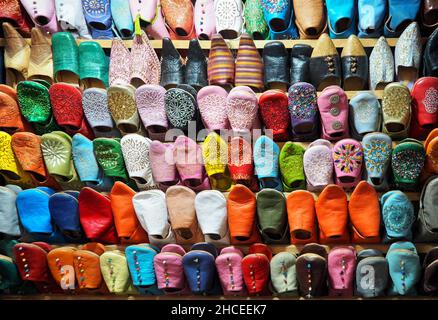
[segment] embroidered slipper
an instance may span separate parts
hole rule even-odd
[[[12,135],[11,145],[17,159],[24,171],[28,173],[36,184],[40,186],[46,186],[59,191],[60,187],[56,181],[50,176],[44,163],[43,155],[41,149],[41,137],[29,132],[19,132]]]
[[[348,124],[349,112],[348,99],[346,93],[339,86],[331,86],[324,89],[322,93],[317,100],[321,118],[322,126],[322,138],[332,141],[337,141],[349,136],[349,128]]]
[[[258,92],[262,92],[264,88],[263,75],[263,62],[261,57],[252,39],[248,34],[244,33],[240,37],[236,60],[235,69],[235,86],[247,86]]]
[[[175,235],[170,225],[169,220],[165,193],[160,190],[149,190],[137,193],[133,196],[132,201],[138,220],[143,228],[148,233],[149,242],[160,247],[170,243],[175,243]]]
[[[242,269],[242,260],[244,255],[241,250],[235,247],[231,246],[223,248],[218,256],[215,261],[217,271],[224,295],[230,296],[235,295],[242,295],[246,292],[244,285]]]
[[[211,40],[212,35],[216,33],[216,22],[214,18],[215,14],[214,0],[202,0],[194,3],[194,22],[196,34],[198,39],[203,40]]]
[[[48,204],[51,216],[55,225],[58,227],[66,241],[73,243],[83,242],[84,238],[79,219],[78,202],[79,191],[67,191],[65,192],[59,192],[50,196]]]
[[[108,192],[114,180],[109,177],[104,176],[103,170],[98,165],[93,147],[93,142],[81,134],[75,134],[72,139],[72,155],[74,164],[80,180],[88,186],[99,191]]]
[[[264,243],[271,244],[283,244],[290,243],[286,209],[286,202],[283,193],[279,191],[270,189],[262,189],[257,195],[257,210],[258,224]]]
[[[129,177],[135,181],[137,186],[141,190],[151,189],[157,188],[155,181],[153,179],[149,155],[150,145],[152,141],[149,139],[137,134],[128,134],[121,139],[120,143],[127,170]]]
[[[73,131],[78,131],[81,126],[83,118],[82,99],[81,91],[77,88],[69,84],[57,83],[50,87],[49,92],[51,105],[52,105],[53,114],[58,125],[67,129],[71,129]]]
[[[82,105],[84,114],[86,119],[90,125],[94,133],[97,137],[106,135],[110,133],[115,130],[111,114],[108,108],[108,104],[107,91],[104,89],[95,88],[91,88],[84,91],[82,97]]]
[[[165,94],[165,108],[167,117],[170,123],[172,128],[181,129],[179,130],[187,131],[190,122],[196,119],[197,109],[195,97],[187,91],[181,88],[173,88],[168,90]]]
[[[412,240],[412,226],[415,220],[415,214],[413,205],[406,195],[402,191],[394,190],[386,193],[382,196],[380,201],[382,213],[382,219],[385,227],[384,242],[387,243],[399,240]]]
[[[333,151],[332,155],[333,159],[336,179],[336,184],[346,189],[354,188],[359,182],[361,180],[363,163],[363,149],[361,143],[353,139],[344,139],[337,142],[333,147]]]
[[[162,143],[158,141],[153,141],[150,146],[150,154],[149,152],[151,166],[153,177],[155,182],[159,184],[160,188],[164,190],[171,186],[176,184],[179,182],[179,178],[177,174],[177,170],[174,155],[174,145],[170,143]]]
[[[281,296],[285,295],[288,296],[297,295],[298,285],[296,271],[296,255],[292,253],[288,252],[280,252],[273,257],[270,263],[270,276],[274,293]]]
[[[274,141],[287,141],[289,137],[289,133],[288,132],[290,124],[290,120],[288,108],[288,99],[286,95],[281,91],[277,90],[268,90],[263,93],[259,98],[258,102],[260,115],[262,120],[265,125],[265,130],[272,130]]]
[[[32,28],[31,33],[31,51],[28,72],[28,80],[34,80],[38,79],[47,81],[49,83],[53,83],[53,64],[52,49],[49,37],[45,35],[42,29],[36,28]],[[55,20],[56,18],[54,14]]]
[[[364,153],[364,159],[367,179],[367,182],[373,186],[377,191],[386,191],[389,187],[388,176],[388,172],[390,165],[392,149],[392,139],[387,135],[382,133],[374,132],[375,133],[370,133],[364,136],[362,142]]]
[[[351,195],[348,206],[349,216],[351,222],[352,236],[352,243],[380,243],[380,237],[379,233],[380,229],[380,207],[378,195],[374,188],[365,181],[361,181],[357,186]]]
[[[164,246],[158,254],[154,258],[154,268],[156,276],[158,289],[163,290],[167,294],[171,294],[184,293],[186,287],[183,264],[182,258],[186,253],[182,246],[175,244],[169,244]]]
[[[56,18],[59,24],[62,31],[66,31],[72,34],[76,38],[81,37],[79,38],[90,39],[92,38],[87,26],[84,15],[81,0],[73,0],[68,2],[61,0],[55,0]]]
[[[230,140],[228,147],[228,167],[230,171],[231,177],[235,183],[239,183],[248,187],[255,192],[259,190],[255,180],[254,175],[254,166],[252,160],[252,151],[251,144],[241,137],[235,137]]]
[[[349,113],[351,134],[353,138],[358,140],[362,140],[365,134],[380,131],[382,120],[382,115],[381,106],[377,98],[374,94],[366,92],[360,92],[353,97],[350,101],[350,108]]]
[[[222,191],[228,191],[232,188],[233,184],[229,170],[227,166],[228,160],[228,145],[217,133],[211,132],[206,137],[202,145],[202,151],[204,166],[210,182],[212,189]]]
[[[224,87],[225,89],[233,87],[235,78],[235,60],[228,46],[220,34],[214,34],[211,39],[211,48],[209,52],[208,63],[208,79],[210,85],[216,85]]]
[[[123,157],[122,149],[120,144],[119,139],[102,138],[96,138],[93,142],[93,147],[97,162],[103,170],[105,176],[112,177],[116,180],[127,182],[129,180],[128,175],[125,168],[125,163]]]
[[[83,0],[82,5],[85,19],[88,26],[91,32],[93,39],[112,39],[113,37],[112,27],[113,25],[112,17],[110,7],[110,0],[103,0],[97,3],[87,0]]]
[[[228,95],[227,100],[227,114],[230,124],[231,128],[235,131],[239,133],[243,132],[247,132],[253,128],[253,124],[257,117],[258,106],[257,97],[253,91],[249,87],[241,86],[232,89]]]
[[[392,83],[394,80],[395,69],[394,64],[394,57],[391,48],[384,37],[382,35],[377,41],[370,55],[369,60],[369,88],[372,90],[383,90],[387,84]]]
[[[76,282],[74,270],[69,269],[73,267],[74,255],[76,248],[72,247],[61,247],[52,249],[47,255],[47,261],[49,269],[53,278],[58,285],[66,292],[70,292],[75,289],[75,282]]]
[[[204,241],[204,238],[201,230],[200,230],[196,216],[195,205],[195,199],[196,195],[195,192],[188,188],[183,186],[172,186],[166,190],[166,202],[169,214],[169,219],[173,230],[175,231],[177,244],[191,244]]]
[[[99,43],[95,42],[87,41],[81,43],[78,48],[79,56],[79,71],[80,79],[82,84],[86,89],[91,87],[95,87],[104,89],[109,86],[109,60]]]
[[[221,87],[212,85],[214,86],[207,86],[199,90],[197,97],[197,101],[200,113],[203,123],[207,129],[212,130],[216,130],[229,129],[230,127],[227,114],[227,98],[228,94],[226,90]]]
[[[42,84],[32,81],[23,81],[18,84],[17,89],[17,93],[18,101],[22,115],[28,122],[33,123],[45,124],[49,123],[52,114],[51,107],[49,92],[48,88]]]
[[[317,224],[315,209],[315,201],[313,196],[309,191],[303,190],[297,190],[292,192],[288,195],[286,200],[288,221],[290,231],[291,243],[296,244],[305,244],[317,242],[318,233],[317,235]]]
[[[230,244],[229,233],[227,219],[227,211],[226,207],[227,203],[225,196],[220,192],[216,190],[205,190],[197,194],[195,200],[195,207],[197,219],[201,230],[205,238],[206,242],[221,246]]]
[[[137,108],[135,100],[135,88],[130,85],[113,85],[108,90],[108,108],[118,128],[122,134],[133,133],[137,133],[140,128],[140,120],[138,115]]]
[[[114,23],[119,35],[125,39],[131,39],[134,32],[134,28],[133,19],[131,15],[130,6],[129,2],[121,0],[115,0],[110,2],[112,16]]]
[[[117,250],[112,251],[107,251],[103,253],[100,257],[100,268],[102,275],[102,277],[110,293],[123,294],[127,294],[129,290],[132,290],[132,285],[128,266],[126,258],[124,252]]]
[[[81,190],[78,198],[79,204],[79,216],[81,224],[87,238],[93,241],[111,244],[115,244],[118,243],[118,239],[114,222],[111,206],[111,202],[108,196],[106,196],[90,188],[86,187]]]
[[[111,86],[117,84],[126,85],[130,83],[131,76],[132,62],[132,58],[131,53],[125,45],[123,40],[115,37],[112,41],[111,47],[109,67],[109,85]]]
[[[245,25],[246,31],[250,34],[253,39],[258,40],[267,40],[269,37],[269,30],[267,24],[265,20],[262,6],[261,1],[257,0],[249,0],[245,2],[244,11],[244,15]]]
[[[424,143],[425,151],[426,149],[425,171],[430,172],[437,174],[438,174],[438,129],[435,129],[431,131],[431,132]]]
[[[3,10],[0,16],[0,20],[13,21],[14,27],[19,31],[25,36],[29,36],[32,25],[28,18],[24,13],[19,1],[17,0],[12,0],[5,4],[8,10]]]
[[[4,56],[4,61],[6,73],[6,84],[14,88],[16,87],[18,83],[28,78],[28,69],[31,50],[29,45],[12,24],[5,22],[2,23],[3,32],[6,42]]]
[[[299,82],[294,84],[289,88],[288,95],[288,105],[292,128],[292,141],[311,141],[317,138],[318,134],[319,124],[318,110],[316,90],[310,83]]]
[[[311,143],[310,143],[305,152],[303,157],[304,167],[304,171],[306,178],[307,190],[314,192],[322,191],[326,186],[333,183],[333,175],[334,167],[333,169],[332,146],[329,140],[319,139]]]
[[[141,226],[136,215],[133,203],[133,198],[137,193],[128,186],[120,181],[116,181],[110,192],[111,206],[114,217],[114,221],[118,236],[122,243],[144,243],[149,242],[147,233],[145,231]]]
[[[0,211],[0,233],[11,236],[15,237],[21,235],[21,233],[16,205],[16,198],[20,191],[17,192],[7,187],[0,186],[0,204],[1,202]]]
[[[169,126],[165,109],[165,96],[166,90],[162,87],[158,85],[143,85],[135,90],[135,99],[140,117],[148,133],[148,136],[153,140],[158,139],[156,140],[164,141],[166,132]]]
[[[0,130],[12,134],[16,132],[30,131],[32,130],[30,126],[21,114],[19,106],[17,100],[17,94],[15,90],[5,85],[0,85]]]
[[[210,189],[210,184],[204,169],[202,158],[202,151],[201,146],[189,138],[184,136],[179,136],[174,143],[174,157],[176,166],[183,185],[197,192]]]
[[[254,161],[255,174],[259,182],[260,189],[269,188],[275,189],[279,191],[283,191],[283,187],[279,173],[279,165],[278,161],[280,152],[280,149],[276,143],[267,136],[262,136],[257,139],[254,145],[253,155]]]
[[[79,87],[79,49],[75,39],[70,32],[56,32],[52,37],[52,43],[54,72],[54,78],[55,82],[63,82],[72,84]]]
[[[192,2],[188,0],[173,1],[169,0],[161,0],[162,12],[166,22],[166,26],[170,34],[171,39],[176,40],[188,40],[196,38],[195,28],[194,21],[194,7]]]
[[[295,22],[293,7],[291,3],[287,1],[282,0],[278,2],[274,2],[267,0],[263,0],[261,1],[266,22],[269,28],[270,32],[270,38],[274,40],[283,39],[298,39],[299,37],[298,31],[296,27]]]
[[[29,188],[34,187],[34,183],[30,175],[23,170],[18,160],[13,151],[12,144],[12,139],[10,135],[5,132],[0,131],[0,177],[4,177],[6,181],[6,184],[13,184],[18,185],[24,188]]]
[[[230,232],[231,242],[233,244],[252,244],[260,241],[260,236],[256,226],[256,198],[254,194],[250,189],[243,185],[237,184],[231,191],[228,196],[227,206],[228,216],[228,223]]]
[[[235,39],[239,37],[243,31],[244,27],[243,6],[242,0],[233,1],[227,0],[218,0],[214,2],[215,10],[216,29],[219,34],[226,39]]]
[[[409,89],[401,83],[393,83],[386,86],[383,93],[382,105],[383,119],[383,132],[387,134],[394,139],[403,139],[407,137],[409,130],[409,126],[411,118],[411,98]]]
[[[304,189],[305,185],[304,166],[303,157],[305,150],[301,145],[294,143],[290,142],[286,142],[283,146],[280,152],[279,159],[279,163],[280,171],[282,176],[283,188],[285,192],[290,192],[297,189]]]
[[[321,244],[334,243],[348,243],[350,238],[347,228],[348,212],[347,195],[341,187],[337,185],[328,185],[320,194],[315,204],[316,214],[319,226],[319,238]]]
[[[401,141],[394,149],[392,153],[391,163],[394,181],[397,187],[404,191],[415,191],[418,187],[420,176],[424,166],[425,158],[425,151],[423,146],[420,141],[408,138]]]
[[[146,34],[142,30],[141,35],[135,35],[133,41],[131,52],[131,63],[134,64],[131,68],[130,83],[137,88],[144,84],[156,85],[160,84],[161,68],[160,62],[157,55],[150,42]]]
[[[328,267],[329,289],[329,296],[336,297],[352,297],[354,289],[354,281],[357,261],[356,254],[356,250],[351,246],[340,246],[332,249],[328,255]]]

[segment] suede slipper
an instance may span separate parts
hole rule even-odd
[[[56,193],[50,196],[48,204],[51,216],[54,223],[61,231],[65,239],[69,242],[75,243],[83,241],[83,234],[79,220],[78,201],[79,192],[75,191],[68,191],[66,192],[62,192]]]
[[[150,160],[152,172],[155,181],[160,187],[160,188],[165,190],[169,186],[177,184],[179,180],[177,173],[176,165],[174,155],[174,145],[170,143],[162,143],[158,141],[153,141],[150,146]]]
[[[255,173],[259,182],[260,189],[269,188],[275,189],[279,191],[283,191],[283,187],[279,173],[279,165],[278,161],[280,152],[280,149],[276,143],[267,136],[262,136],[257,139],[254,145],[254,159]]]
[[[257,209],[258,223],[262,237],[265,243],[278,244],[282,244],[289,243],[289,234],[286,209],[286,202],[283,193],[276,190],[268,189],[262,189],[257,195]]]
[[[282,148],[280,153],[279,160],[279,164],[282,177],[284,191],[289,192],[298,189],[304,189],[305,187],[304,165],[303,161],[303,157],[305,150],[301,145],[294,143],[290,142],[286,142]]]

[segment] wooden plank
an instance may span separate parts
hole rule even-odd
[[[296,44],[306,44],[314,47],[317,40],[276,40],[283,42],[287,48],[292,48]],[[78,39],[77,42],[78,44],[82,42],[89,41],[93,41],[97,42],[104,48],[111,48],[112,40],[98,40]],[[189,40],[173,40],[174,45],[178,49],[188,49],[189,45]],[[378,39],[360,39],[364,47],[369,48],[373,48],[377,40]],[[258,49],[262,49],[268,42],[272,42],[272,40],[254,40],[255,44]],[[233,40],[225,40],[231,49],[237,49],[239,45],[239,39]],[[347,39],[332,39],[336,47],[341,48],[345,45]],[[152,48],[158,49],[162,49],[162,40],[151,40]],[[200,40],[201,47],[204,49],[210,49],[211,45],[211,41],[207,40]],[[393,47],[396,45],[398,38],[388,38],[387,40],[389,45]],[[124,40],[125,44],[128,48],[132,48],[132,40]],[[3,38],[0,38],[0,47],[4,46],[5,42]],[[30,39],[26,39],[27,42],[30,43]],[[424,42],[428,39],[424,38],[423,41]]]

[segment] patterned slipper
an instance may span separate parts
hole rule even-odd
[[[413,205],[406,195],[402,191],[394,190],[386,193],[382,196],[380,201],[382,218],[385,229],[384,239],[384,243],[387,243],[399,240],[412,240],[412,227],[415,220],[415,213]]]
[[[123,40],[115,37],[112,41],[110,57],[109,72],[109,85],[111,86],[117,84],[126,85],[130,83],[131,75],[132,62],[131,57],[131,53],[127,47],[124,44]]]
[[[130,85],[112,85],[108,90],[108,108],[118,128],[122,134],[133,133],[137,133],[140,128],[140,120],[138,115],[137,108],[135,101],[135,88]]]
[[[350,101],[350,108],[349,112],[351,133],[352,137],[357,140],[362,140],[365,134],[380,131],[382,119],[382,113],[380,104],[377,98],[373,93],[362,92],[355,95]]]
[[[93,142],[93,147],[96,158],[97,161],[104,172],[105,176],[112,177],[117,180],[126,182],[130,180],[126,171],[121,147],[119,139],[102,138],[96,138]]]
[[[134,36],[133,43],[131,51],[131,60],[133,64],[135,63],[135,67],[133,66],[131,69],[130,82],[133,86],[137,88],[144,84],[156,85],[160,84],[161,71],[161,67],[160,62],[157,55],[150,42],[146,34],[142,31],[140,36]]]
[[[404,191],[417,191],[421,172],[422,172],[425,160],[425,150],[421,142],[417,140],[408,138],[401,141],[394,149],[392,153],[391,163],[394,180],[397,187]]]
[[[333,157],[336,180],[336,184],[346,189],[354,188],[358,184],[361,179],[363,163],[363,149],[361,143],[352,139],[344,139],[339,141],[334,145],[332,157]]]
[[[50,87],[49,91],[53,114],[58,125],[62,127],[70,129],[77,132],[81,126],[83,118],[82,99],[81,91],[77,88],[71,85],[62,83],[56,83]]]
[[[94,39],[109,39],[113,38],[113,34],[112,29],[113,24],[111,11],[110,4],[110,0],[103,0],[96,3],[92,1],[86,0],[82,0],[82,6],[85,20],[93,38]]]
[[[228,166],[230,171],[231,177],[235,183],[241,184],[246,186],[252,190],[252,191],[257,192],[259,189],[254,176],[254,167],[252,159],[252,151],[251,144],[247,142],[244,138],[240,137],[235,137],[230,140],[228,147]]]
[[[265,125],[265,130],[272,130],[274,141],[285,141],[289,140],[289,132],[290,120],[288,108],[288,99],[286,95],[281,91],[277,90],[268,90],[263,93],[259,98],[259,110],[262,120]]]
[[[268,188],[275,189],[279,191],[283,191],[283,187],[279,173],[279,166],[278,162],[280,151],[280,149],[276,143],[267,136],[262,136],[257,139],[254,145],[254,151],[253,149],[254,159],[255,173],[259,182],[260,189]]]
[[[16,132],[31,131],[31,127],[24,118],[21,114],[19,106],[17,100],[17,95],[16,90],[8,86],[0,84],[0,130],[7,132],[7,133],[12,134]]]
[[[135,90],[135,99],[140,117],[146,129],[151,140],[157,140],[164,141],[167,130],[169,126],[165,109],[165,96],[166,90],[162,87],[158,85],[143,85]]]
[[[25,119],[31,123],[47,124],[50,120],[51,114],[52,114],[51,107],[49,92],[48,88],[42,84],[32,81],[23,81],[18,84],[17,88],[17,92],[18,100],[21,112]]]
[[[107,92],[105,89],[93,88],[84,90],[82,98],[82,105],[84,114],[94,133],[98,137],[103,136],[109,133],[114,130],[114,126],[108,106]]]
[[[294,190],[301,189],[305,189],[305,185],[304,166],[303,157],[305,150],[301,145],[294,143],[290,142],[286,142],[281,150],[279,158],[279,164],[282,177],[283,184],[283,188],[285,192],[290,192]]]
[[[230,125],[229,124],[227,113],[227,98],[228,94],[224,88],[217,86],[207,86],[198,91],[197,100],[200,113],[204,124],[206,128],[210,130],[214,130],[229,129]]]
[[[303,157],[304,165],[304,169],[307,185],[307,190],[314,192],[320,192],[328,185],[333,183],[333,175],[334,167],[333,169],[332,146],[328,140],[318,139],[310,144],[306,150]]]
[[[264,88],[263,75],[263,62],[258,50],[255,45],[253,39],[247,34],[245,33],[240,36],[239,47],[237,53],[235,69],[235,86],[247,86],[258,92],[262,92]]]
[[[158,141],[153,141],[150,146],[150,160],[153,177],[155,182],[158,183],[161,189],[166,190],[170,186],[175,185],[179,182],[179,178],[177,174],[176,164],[174,157],[174,145],[170,143],[162,143]]]
[[[134,180],[139,190],[154,189],[158,187],[153,179],[149,155],[150,145],[152,141],[149,139],[137,134],[128,134],[121,139],[120,143],[127,171],[130,178]]]
[[[411,97],[409,89],[401,83],[391,83],[384,88],[382,103],[383,121],[383,132],[389,135],[393,140],[398,140],[406,138],[408,135],[411,118]]]
[[[184,131],[187,131],[190,122],[196,119],[197,109],[195,97],[187,91],[180,88],[172,88],[167,91],[165,95],[165,108],[167,117],[172,127],[173,128],[180,129]]]
[[[231,128],[237,132],[247,132],[253,128],[253,124],[257,118],[258,104],[257,97],[253,91],[248,87],[242,86],[233,88],[228,95],[227,100],[227,114],[230,124]]]
[[[235,60],[229,48],[220,34],[214,34],[211,39],[211,48],[209,53],[208,64],[208,79],[210,85],[216,85],[224,87],[225,89],[230,88],[234,85],[235,73]]]

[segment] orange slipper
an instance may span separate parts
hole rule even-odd
[[[292,244],[305,244],[317,242],[317,224],[315,210],[315,201],[313,195],[309,191],[301,190],[296,190],[289,194],[286,199],[288,219]]]
[[[227,204],[229,229],[231,238],[231,244],[250,244],[258,242],[261,242],[261,238],[256,226],[256,196],[249,188],[238,183],[231,191],[229,194]]]
[[[121,181],[116,181],[110,193],[112,211],[113,211],[115,226],[119,237],[122,244],[128,244],[149,243],[148,236],[145,230],[141,226],[137,218],[132,201],[132,197],[137,193]]]
[[[74,253],[76,250],[76,248],[70,247],[59,247],[61,248],[52,249],[47,255],[47,259],[49,268],[54,279],[59,286],[64,290],[75,290],[75,272],[73,267],[74,257]]]
[[[380,216],[381,216],[379,199],[377,193],[373,187],[365,181],[361,181],[356,187],[350,198],[348,206],[352,232],[352,243],[380,243]]]
[[[78,250],[74,251],[73,255],[74,259],[73,263],[77,281],[78,285],[78,289],[89,291],[93,291],[95,290],[102,291],[105,286],[103,281],[100,269],[100,256],[106,251],[105,246],[99,243],[88,243],[84,245]]]
[[[32,133],[26,132],[18,132],[12,135],[11,145],[15,155],[23,170],[29,174],[36,185],[49,187],[57,190],[61,189],[56,180],[49,175],[43,159],[42,151],[40,147],[41,143],[41,137]]]
[[[30,126],[21,115],[19,107],[17,101],[17,95],[16,91],[12,88],[8,86],[0,84],[0,130],[12,134],[16,132],[32,131]]]
[[[322,191],[317,200],[315,205],[317,218],[320,232],[319,235],[321,244],[325,244],[348,243],[350,239],[347,228],[348,214],[348,207],[347,196],[342,187],[332,184],[330,184]]]
[[[424,143],[424,145],[426,152],[425,171],[430,172],[428,173],[438,174],[438,128],[435,128],[435,129],[431,131]]]

